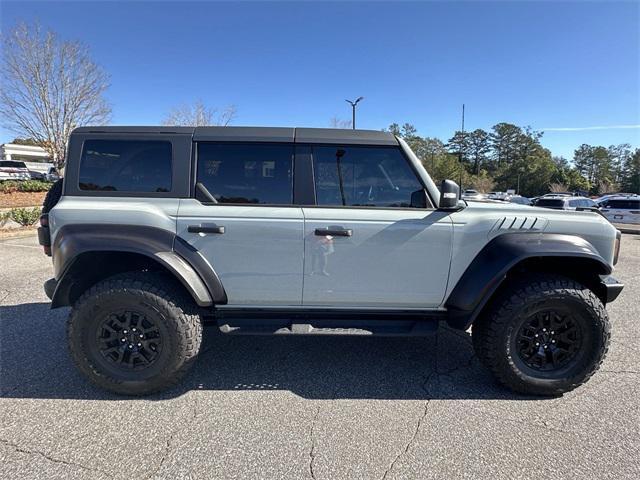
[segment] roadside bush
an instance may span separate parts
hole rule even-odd
[[[12,193],[18,191],[18,182],[14,181],[4,181],[0,182],[0,192],[5,193]]]
[[[18,191],[25,192],[45,192],[49,190],[52,184],[51,182],[48,182],[36,180],[25,180],[18,183]]]
[[[30,226],[36,223],[39,219],[41,212],[40,208],[27,209],[29,208],[15,208],[10,211],[9,215],[11,219],[23,226]]]
[[[52,184],[51,182],[47,182],[38,180],[32,180],[14,181],[10,180],[0,182],[0,192],[10,194],[18,191],[23,192],[45,192],[49,190]]]
[[[1,226],[9,219],[10,215],[10,211],[5,211],[7,212],[0,212],[0,226]]]

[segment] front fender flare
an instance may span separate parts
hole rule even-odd
[[[449,314],[448,324],[455,328],[466,330],[471,324],[507,276],[507,273],[519,263],[529,258],[546,257],[578,258],[591,264],[595,275],[610,275],[612,267],[602,258],[593,245],[583,238],[571,235],[536,233],[507,233],[492,239],[477,255],[468,267],[450,294],[445,304]]]

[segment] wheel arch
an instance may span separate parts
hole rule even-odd
[[[466,330],[473,322],[509,284],[509,279],[532,273],[552,273],[566,276],[583,284],[593,291],[606,304],[607,293],[600,276],[610,274],[612,269],[591,244],[583,238],[571,235],[530,233],[513,233],[502,235],[491,240],[475,257],[453,289],[445,304],[449,312],[448,323],[454,328]]]
[[[208,262],[196,250],[176,241],[176,237],[172,232],[148,226],[98,225],[68,225],[61,228],[56,234],[53,248],[56,285],[52,295],[52,308],[70,305],[85,291],[98,282],[113,275],[130,271],[156,271],[164,273],[171,277],[185,289],[198,306],[206,307],[227,302],[226,293],[216,273]]]

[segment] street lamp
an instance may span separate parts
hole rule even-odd
[[[355,129],[356,127],[355,121],[356,115],[356,105],[365,97],[359,96],[355,101],[351,101],[347,99],[345,101],[349,103],[352,107],[352,128]]]

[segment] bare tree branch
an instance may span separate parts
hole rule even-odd
[[[91,60],[87,47],[76,41],[61,41],[53,31],[43,32],[39,24],[29,25],[22,23],[2,36],[3,57],[0,66],[2,81],[0,88],[0,114],[4,127],[20,136],[32,138],[48,152],[60,169],[64,166],[69,135],[74,128],[84,125],[108,123],[112,109],[103,96],[109,85],[109,76],[103,69]]]
[[[192,104],[185,104],[172,108],[162,121],[162,124],[168,126],[227,126],[234,120],[237,114],[237,110],[234,105],[230,105],[220,110],[206,106],[202,100],[198,99]]]
[[[352,122],[349,120],[343,120],[338,118],[334,116],[334,117],[331,118],[329,123],[331,128],[346,129],[350,129],[352,126]]]

